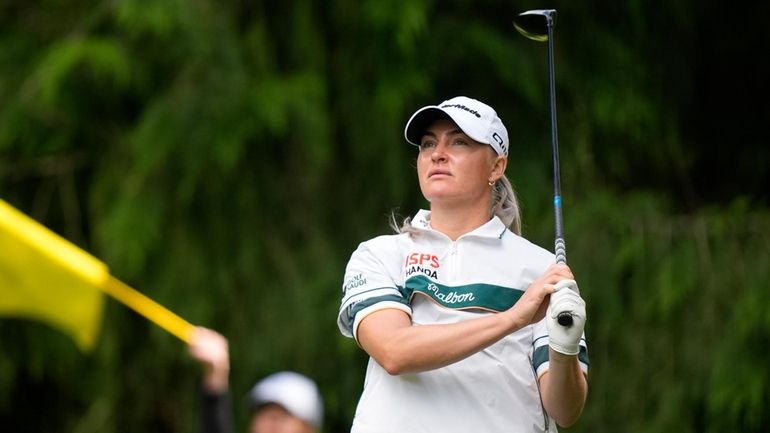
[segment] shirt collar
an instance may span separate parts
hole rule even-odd
[[[464,237],[473,236],[487,238],[494,238],[501,239],[507,228],[501,220],[497,216],[493,216],[488,222],[470,232],[463,234],[460,238]],[[411,220],[411,224],[414,228],[440,233],[432,228],[430,225],[430,211],[428,210],[420,209]]]

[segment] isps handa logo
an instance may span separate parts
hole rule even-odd
[[[411,253],[406,256],[405,263],[405,277],[407,278],[415,274],[423,274],[430,278],[434,279],[438,279],[437,269],[441,267],[437,255],[417,253]]]

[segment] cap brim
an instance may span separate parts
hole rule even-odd
[[[426,106],[414,113],[407,123],[405,130],[405,137],[408,142],[414,145],[419,145],[423,136],[432,123],[439,119],[446,118],[451,118],[447,113],[437,106]]]

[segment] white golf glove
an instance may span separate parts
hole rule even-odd
[[[579,351],[579,343],[584,331],[586,316],[585,302],[580,296],[576,280],[561,280],[555,286],[555,290],[550,296],[550,303],[546,315],[546,323],[549,335],[549,346],[558,352],[567,355],[577,355]],[[558,316],[562,313],[569,313],[572,317],[572,325],[566,327],[558,323]]]

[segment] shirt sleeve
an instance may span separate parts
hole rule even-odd
[[[538,377],[542,376],[549,369],[549,345],[548,332],[545,318],[539,322],[533,325],[533,335],[532,360],[533,367]],[[585,333],[583,333],[579,345],[578,360],[582,370],[586,375],[588,372],[589,360]]]
[[[201,390],[201,412],[200,416],[201,428],[202,433],[233,433],[232,408],[229,393],[218,394],[204,390]]]
[[[352,255],[348,263],[345,273],[342,291],[342,299],[337,321],[339,329],[344,336],[356,338],[357,329],[361,320],[368,315],[376,311],[389,308],[402,310],[411,316],[411,308],[396,281],[400,259],[395,248],[389,248],[381,241],[379,246],[371,242],[362,243]]]

